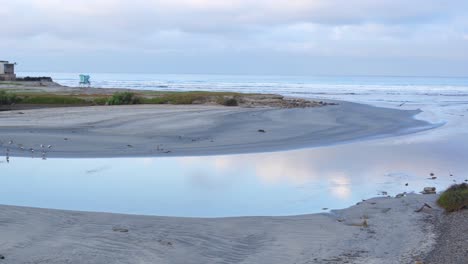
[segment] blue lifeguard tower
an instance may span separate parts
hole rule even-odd
[[[81,74],[80,76],[79,74],[80,80],[79,85],[82,86],[86,86],[90,87],[91,83],[90,81],[90,77],[89,75],[85,75]]]

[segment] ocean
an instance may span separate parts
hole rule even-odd
[[[432,97],[442,96],[449,101],[455,97],[457,101],[462,97],[468,98],[468,77],[412,77],[390,76],[266,76],[244,75],[202,75],[180,74],[151,74],[107,73],[83,73],[90,75],[93,87],[112,88],[123,88],[149,90],[174,91],[230,91],[250,93],[274,93],[287,96],[311,98],[322,98],[337,99],[378,104],[383,102],[393,104],[420,102],[422,96],[430,101]],[[68,86],[79,86],[79,73],[31,72],[20,72],[17,76],[50,76],[58,83]]]

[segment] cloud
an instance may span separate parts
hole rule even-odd
[[[356,1],[340,0],[259,0],[255,1],[239,0],[210,1],[196,0],[168,0],[164,1],[128,0],[85,0],[77,1],[55,0],[18,0],[2,2],[2,8],[9,11],[12,25],[35,26],[28,23],[21,23],[22,19],[33,23],[37,26],[46,25],[51,29],[59,29],[70,26],[75,30],[81,30],[73,26],[83,25],[87,30],[99,29],[104,26],[113,31],[132,29],[139,31],[160,30],[203,31],[228,32],[230,28],[247,28],[306,23],[329,25],[341,25],[375,23],[392,24],[406,24],[423,23],[446,19],[456,16],[464,16],[460,11],[463,7],[468,7],[463,1],[453,1],[453,5],[434,0],[430,1],[415,0],[410,2],[401,0],[390,1],[386,0],[381,1],[363,0]],[[15,19],[20,13],[25,14],[19,19]]]
[[[460,0],[447,2],[435,0],[394,1],[384,0],[259,0],[255,1],[239,0],[210,1],[206,0],[161,0],[157,1],[137,0],[85,0],[77,1],[55,0],[18,0],[14,1],[0,0],[0,15],[7,24],[2,30],[0,49],[8,49],[12,55],[42,54],[47,55],[60,53],[74,59],[85,53],[104,54],[111,57],[123,52],[143,57],[151,54],[170,56],[180,59],[187,56],[213,57],[228,60],[241,55],[247,58],[252,54],[263,54],[268,57],[291,54],[307,56],[378,58],[385,57],[433,57],[445,59],[467,59],[466,29],[468,25],[468,2]]]

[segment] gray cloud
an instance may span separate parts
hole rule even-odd
[[[193,58],[211,58],[218,63],[232,60],[236,57],[247,59],[260,56],[269,56],[273,60],[304,57],[336,58],[355,58],[372,61],[384,61],[390,58],[411,58],[424,60],[433,59],[465,63],[468,58],[468,2],[463,0],[446,1],[434,0],[393,1],[385,0],[259,0],[255,1],[239,0],[212,1],[208,0],[161,0],[157,1],[137,0],[85,0],[77,1],[55,0],[18,0],[14,1],[0,0],[0,15],[7,23],[0,40],[0,50],[9,50],[9,56],[23,58],[36,58],[68,56],[70,63],[77,62],[79,57],[92,54],[96,60],[116,56],[127,59],[131,57],[154,60],[172,58],[175,62]],[[202,61],[198,67],[205,67]],[[266,66],[259,62],[258,67]]]

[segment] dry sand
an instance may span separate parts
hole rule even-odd
[[[420,195],[412,194],[402,198],[374,198],[347,209],[334,211],[329,213],[284,217],[250,217],[206,219],[200,218],[182,218],[128,215],[66,211],[7,206],[0,206],[0,254],[6,257],[0,263],[183,263],[265,263],[274,264],[303,263],[413,263],[429,252],[435,242],[434,227],[430,220],[441,211],[434,204],[437,195]],[[433,209],[425,209],[421,212],[414,212],[425,202],[433,206]],[[368,225],[363,225],[365,219]]]
[[[342,143],[360,139],[399,135],[431,128],[428,123],[412,118],[419,111],[401,111],[339,101],[339,105],[331,105],[320,107],[287,109],[271,108],[250,108],[196,105],[185,106],[177,105],[146,105],[75,107],[8,111],[0,112],[0,147],[11,156],[39,156],[43,153],[48,157],[106,157],[203,155],[274,151]]]

